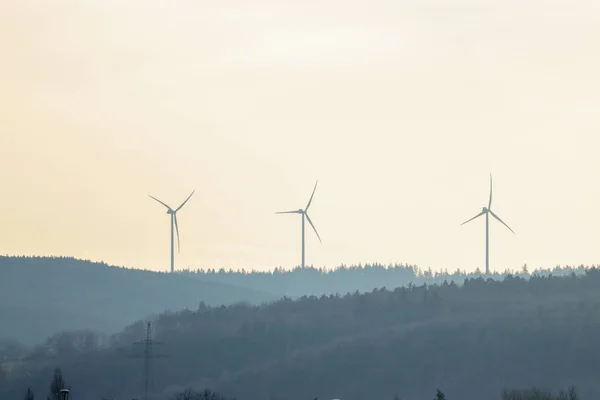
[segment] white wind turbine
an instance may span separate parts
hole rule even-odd
[[[195,193],[195,189],[188,197],[179,207],[174,210],[169,206],[160,200],[154,197],[149,195],[149,197],[155,200],[167,208],[167,214],[169,214],[171,218],[171,273],[175,272],[174,271],[174,234],[176,231],[177,237],[178,249],[178,253],[180,249],[180,244],[178,227],[177,218],[177,213],[187,202],[192,196]]]
[[[477,215],[461,224],[461,226],[485,214],[486,218],[486,275],[490,274],[489,273],[489,214],[490,214],[510,230],[514,234],[515,232],[501,219],[495,213],[491,211],[492,197],[492,177],[490,173],[490,193],[488,207],[483,207],[481,212]]]
[[[290,211],[282,212],[278,212],[275,214],[292,214],[294,213],[302,215],[302,268],[306,267],[305,266],[305,219],[307,220],[315,232],[320,242],[322,243],[321,239],[318,233],[307,212],[311,204],[318,182],[317,180],[314,188],[310,198],[305,208],[306,209],[301,209]]]

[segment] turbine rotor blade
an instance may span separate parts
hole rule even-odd
[[[314,188],[308,203],[304,211],[307,211],[309,207],[310,206],[312,201],[317,187],[318,181],[318,179],[315,184]]]
[[[288,214],[295,213],[299,214],[301,213],[297,210],[292,210],[294,211],[277,212],[274,214]]]
[[[488,208],[489,209],[491,208],[492,200],[492,176],[490,173],[490,192]]]
[[[462,223],[461,225],[463,225],[483,215],[487,212],[486,211],[482,211],[482,212],[478,214],[474,217]]]
[[[503,221],[495,214],[491,211],[490,210],[491,215],[495,218],[511,231],[514,235],[516,233]]]
[[[320,236],[317,231],[308,214],[307,213],[303,214],[305,215],[309,223],[315,232],[320,242],[321,244],[322,242]]]
[[[173,215],[176,231],[177,238],[178,252],[180,252],[180,240],[179,236],[178,225],[176,213],[173,214]]]
[[[150,195],[148,196],[158,202],[164,206],[168,209],[172,211],[171,207],[170,207],[166,204],[160,200]]]
[[[195,192],[195,189],[188,197],[175,211],[176,212],[178,211],[185,205]]]

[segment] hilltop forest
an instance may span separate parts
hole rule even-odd
[[[377,263],[348,266],[344,265],[331,269],[308,267],[303,268],[299,267],[289,270],[279,267],[271,271],[242,271],[220,269],[196,270],[197,271],[183,270],[180,274],[200,279],[207,282],[213,282],[233,285],[294,298],[306,295],[340,294],[371,291],[385,286],[392,288],[408,285],[410,283],[414,285],[441,283],[445,281],[462,284],[466,278],[482,277],[500,280],[509,275],[528,278],[532,275],[569,275],[573,273],[582,274],[585,270],[584,266],[574,267],[556,267],[552,269],[537,269],[530,272],[525,264],[517,271],[490,272],[488,276],[477,270],[470,273],[459,270],[452,272],[446,270],[435,272],[429,268],[425,270],[413,265],[396,264],[392,265],[385,265]]]
[[[528,279],[510,274],[500,281],[481,277],[465,279],[463,286],[447,281],[437,284],[409,285],[390,290],[382,288],[363,293],[356,292],[343,295],[304,296],[295,300],[286,298],[264,305],[237,304],[226,306],[210,306],[202,303],[195,309],[161,313],[153,322],[155,339],[165,343],[154,350],[169,357],[154,359],[152,386],[156,400],[168,399],[188,387],[201,391],[208,388],[229,398],[298,400],[303,399],[431,399],[437,388],[441,388],[449,399],[474,400],[497,398],[504,389],[538,387],[551,390],[575,385],[582,399],[600,397],[599,375],[600,323],[600,270],[591,267],[580,274],[557,276],[533,275]],[[37,393],[46,393],[53,368],[60,367],[78,400],[137,398],[143,391],[143,365],[140,359],[128,357],[141,351],[132,343],[143,338],[146,323],[140,320],[101,343],[91,332],[65,332],[54,335],[38,346],[19,356],[20,360],[5,365],[0,386],[0,398],[21,398],[29,386]]]

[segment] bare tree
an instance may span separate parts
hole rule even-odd
[[[207,389],[202,392],[197,392],[190,388],[189,388],[174,396],[171,400],[228,400],[222,396],[215,392],[213,392]]]
[[[578,400],[579,398],[575,389],[572,385],[567,391],[562,390],[556,395],[550,392],[543,391],[538,388],[534,388],[526,390],[513,390],[509,391],[505,390],[502,395],[502,400]]]

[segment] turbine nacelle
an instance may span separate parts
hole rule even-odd
[[[304,267],[304,223],[305,219],[309,223],[316,235],[320,242],[322,243],[320,236],[317,231],[312,221],[307,212],[311,204],[317,187],[318,181],[315,184],[313,191],[305,208],[303,209],[292,210],[288,211],[277,212],[274,214],[300,214],[302,217],[302,267]]]
[[[514,234],[514,231],[499,217],[493,212],[491,211],[492,195],[492,177],[490,173],[490,187],[489,202],[487,207],[482,207],[482,211],[478,214],[472,218],[462,223],[461,225],[463,225],[481,216],[489,213],[494,218],[504,225],[507,228]]]
[[[486,216],[486,274],[490,273],[489,272],[489,215],[501,223],[514,234],[514,231],[497,215],[491,211],[492,197],[492,177],[490,173],[490,189],[488,207],[483,207],[481,212],[475,216],[461,224],[463,225],[484,215]]]
[[[150,195],[148,196],[168,209],[167,210],[166,215],[172,215],[171,222],[171,272],[174,272],[174,258],[173,231],[175,231],[177,238],[177,242],[178,252],[180,249],[180,245],[178,225],[177,216],[177,212],[185,205],[195,192],[195,189],[186,199],[181,205],[174,210],[164,202]]]

